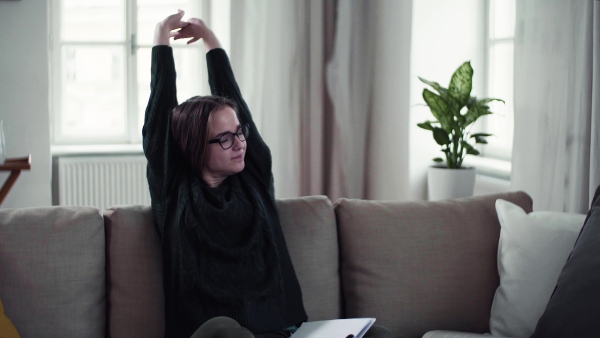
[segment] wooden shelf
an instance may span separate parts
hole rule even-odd
[[[0,164],[0,171],[10,171],[10,174],[0,189],[0,206],[8,193],[16,181],[20,174],[21,170],[31,170],[31,156],[30,154],[24,157],[13,158],[9,158],[5,159],[4,163]]]

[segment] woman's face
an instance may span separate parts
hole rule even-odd
[[[202,176],[205,182],[211,186],[219,185],[226,177],[241,172],[245,166],[244,158],[246,150],[246,142],[240,141],[238,137],[234,137],[234,143],[232,147],[228,149],[223,149],[219,142],[208,144],[206,159],[206,164],[203,169]],[[213,112],[209,122],[210,124],[210,131],[209,140],[220,138],[223,134],[236,132],[241,125],[234,110],[227,106],[217,111]]]

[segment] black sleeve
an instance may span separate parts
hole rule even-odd
[[[171,189],[169,188],[176,173],[181,165],[183,159],[172,139],[170,130],[172,109],[177,106],[176,87],[176,75],[172,47],[162,45],[152,47],[151,84],[151,90],[148,104],[145,113],[145,119],[142,131],[144,152],[148,162],[147,175],[153,207],[163,205],[166,200]]]
[[[245,159],[246,167],[253,175],[258,175],[261,181],[272,191],[272,160],[270,150],[262,138],[253,120],[248,107],[242,96],[241,92],[235,79],[229,59],[226,53],[223,49],[218,48],[210,50],[206,55],[208,68],[209,84],[213,95],[225,97],[235,102],[238,107],[239,116],[242,124],[247,123],[250,125],[250,134],[247,140],[247,150]]]

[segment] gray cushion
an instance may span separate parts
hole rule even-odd
[[[560,274],[553,294],[542,316],[539,320],[532,338],[591,337],[600,337],[600,208],[600,186],[598,186],[584,225],[572,251]]]
[[[516,192],[463,199],[428,202],[373,201],[341,199],[335,205],[340,237],[342,286],[345,299],[345,316],[350,317],[376,317],[379,325],[387,326],[397,337],[416,337],[435,329],[480,333],[489,332],[490,309],[495,291],[499,284],[496,260],[500,227],[495,209],[495,201],[500,198],[513,202],[529,212],[532,208],[531,198],[523,192]]]
[[[153,224],[151,209],[147,206],[123,206],[105,210],[107,257],[106,271],[107,275],[108,325],[108,337],[149,338],[162,338],[165,330],[164,311],[164,295],[162,279],[162,265],[160,240]]]
[[[339,257],[335,216],[331,202],[326,196],[312,196],[297,198],[283,199],[276,201],[282,227],[292,261],[302,289],[304,305],[310,321],[340,318],[342,313],[339,274]]]
[[[97,209],[77,207],[48,207],[42,208],[7,209],[0,210],[0,297],[3,302],[6,315],[11,319],[21,337],[105,337],[105,260],[104,225],[102,217]]]

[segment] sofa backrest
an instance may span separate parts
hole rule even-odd
[[[107,323],[107,337],[160,338],[164,337],[164,297],[162,275],[162,251],[159,238],[153,224],[151,208],[147,206],[128,205],[110,208],[104,212],[106,236]]]
[[[163,337],[164,331],[164,294],[162,288],[161,250],[160,241],[153,225],[151,209],[146,206],[119,206],[105,211],[107,260],[108,337],[138,337],[142,338]],[[339,261],[336,223],[332,204],[326,196],[310,196],[297,198],[278,200],[277,205],[284,234],[293,264],[301,285],[305,307],[310,320],[339,318],[342,312],[339,273]]]
[[[377,323],[387,327],[398,337],[420,337],[428,331],[438,329],[480,333],[489,332],[489,322],[491,305],[499,280],[497,269],[497,254],[500,226],[495,209],[495,200],[500,198],[513,202],[529,213],[532,209],[532,199],[523,192],[508,193],[434,202],[369,201],[363,200],[341,199],[335,205],[339,236],[342,287],[345,304],[345,317],[377,317]]]
[[[337,227],[332,203],[326,196],[311,196],[277,200],[277,206],[283,231],[294,267],[301,286],[305,308],[309,321],[342,318],[342,307],[339,268],[339,253]]]
[[[105,249],[104,222],[101,215],[97,209],[84,207],[41,207],[37,208],[5,209],[0,210],[0,296],[6,316],[11,320],[21,337],[90,337],[101,338],[105,336],[106,309],[105,304]]]

